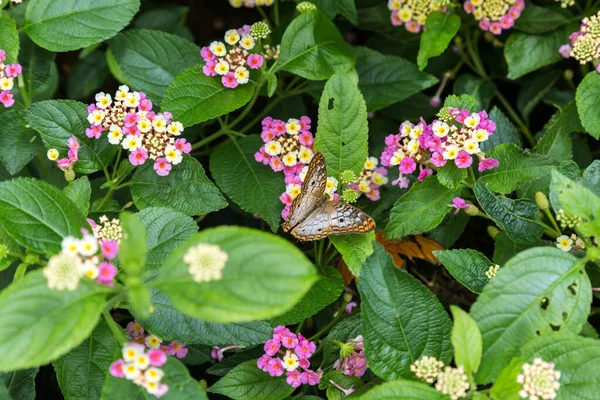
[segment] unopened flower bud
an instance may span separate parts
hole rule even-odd
[[[356,175],[353,171],[349,170],[344,170],[340,175],[340,179],[343,184],[353,183],[357,179]]]
[[[477,216],[480,212],[480,211],[477,206],[470,204],[469,203],[469,207],[465,209],[465,213],[468,215],[473,216]]]
[[[5,259],[8,255],[8,247],[4,244],[0,244],[0,261]]]
[[[489,227],[488,225],[487,231],[490,237],[495,240],[496,238],[501,232],[496,226],[490,225]]]
[[[548,200],[546,196],[543,192],[536,192],[535,195],[535,201],[538,206],[541,210],[548,210],[549,208],[549,204]]]
[[[65,180],[68,182],[74,181],[76,176],[74,171],[72,169],[68,169],[64,171]]]
[[[297,10],[301,13],[305,13],[310,11],[317,10],[317,9],[316,5],[310,2],[306,1],[299,3],[296,7]]]
[[[563,74],[564,78],[568,81],[571,81],[573,78],[574,74],[573,70],[569,69],[566,69]]]
[[[267,38],[270,34],[271,30],[268,24],[262,21],[260,21],[255,23],[251,26],[250,31],[251,35],[257,40],[259,39],[263,39]]]
[[[27,254],[24,260],[24,263],[31,265],[39,263],[40,257],[38,254],[30,253],[28,254]]]
[[[343,193],[341,197],[342,200],[348,203],[352,203],[357,201],[359,195],[354,189],[348,188],[343,191]]]
[[[207,381],[203,379],[202,378],[199,382],[201,387],[205,390],[207,389],[208,385]]]
[[[346,292],[345,294],[344,292],[343,298],[344,302],[348,303],[348,302],[352,301],[353,296],[352,295],[352,294]]]
[[[429,102],[432,107],[437,108],[441,105],[441,100],[439,96],[433,96],[430,100]]]

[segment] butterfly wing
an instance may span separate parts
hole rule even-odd
[[[351,205],[337,201],[328,201],[312,213],[292,230],[291,234],[298,239],[305,241],[319,240],[328,236],[333,235],[360,233],[366,233],[372,231],[375,227],[375,222],[371,217],[359,209]]]
[[[310,162],[308,171],[302,184],[300,194],[293,200],[287,222],[282,225],[285,232],[286,232],[300,223],[318,207],[326,202],[328,198],[325,194],[327,179],[327,174],[325,160],[322,153],[317,153]]]

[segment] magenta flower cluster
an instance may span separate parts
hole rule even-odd
[[[0,49],[0,101],[4,106],[6,108],[13,106],[15,102],[11,91],[14,86],[14,78],[16,78],[22,74],[22,67],[19,63],[11,64],[3,64],[6,59],[6,54],[5,50]]]
[[[250,34],[250,25],[244,25],[242,28],[229,30],[225,33],[224,42],[214,41],[208,46],[201,48],[201,55],[205,62],[203,69],[203,73],[207,76],[221,76],[221,81],[224,87],[233,89],[240,85],[247,84],[250,79],[250,72],[247,67],[255,70],[261,68],[264,62],[264,58],[259,54],[249,52],[256,46],[256,39]]]
[[[479,27],[484,31],[488,31],[495,35],[500,35],[502,31],[512,28],[515,22],[520,16],[525,5],[524,0],[469,0],[464,3],[463,8],[468,14],[472,14],[479,23]]]
[[[300,174],[310,162],[314,155],[314,138],[311,132],[311,119],[303,115],[300,119],[290,118],[287,122],[269,117],[263,119],[261,137],[264,144],[255,155],[255,160],[271,167],[273,171],[278,172],[283,171],[287,188],[280,198],[285,207],[282,212],[282,217],[286,220],[293,200],[299,193],[302,182]]]
[[[55,149],[49,149],[47,153],[47,157],[52,161],[56,161],[59,168],[64,171],[72,170],[75,164],[78,160],[78,153],[80,148],[80,144],[75,136],[71,136],[67,141],[67,145],[68,149],[67,153],[67,157],[59,158],[59,151]]]
[[[408,187],[410,181],[405,175],[411,174],[419,168],[418,180],[421,181],[426,177],[433,174],[433,168],[441,168],[449,161],[454,162],[457,167],[463,169],[468,168],[473,164],[473,155],[479,159],[478,172],[497,167],[500,163],[492,158],[486,158],[480,147],[480,143],[485,142],[496,130],[496,123],[489,118],[486,111],[473,113],[466,109],[450,108],[444,108],[444,119],[435,120],[429,126],[422,118],[418,124],[413,124],[407,121],[400,125],[399,133],[387,136],[385,141],[386,147],[381,156],[381,163],[385,166],[398,166],[400,173],[399,179],[393,182],[401,187]]]
[[[182,138],[178,138],[184,130],[183,125],[177,121],[172,121],[171,113],[156,113],[152,111],[153,105],[143,92],[130,92],[129,87],[122,85],[117,91],[114,98],[109,94],[103,92],[96,94],[96,103],[88,106],[88,121],[91,125],[86,131],[87,137],[98,139],[106,132],[109,143],[120,146],[129,153],[129,160],[134,166],[144,165],[147,159],[154,160],[154,169],[158,175],[165,176],[169,174],[173,166],[182,162],[184,154],[190,153],[192,149],[191,144]]]
[[[296,335],[287,328],[283,326],[277,326],[274,330],[273,337],[265,343],[264,348],[265,354],[258,359],[257,364],[258,368],[274,377],[286,374],[286,382],[291,386],[296,388],[304,384],[308,384],[314,386],[320,383],[322,371],[315,372],[309,369],[310,365],[309,359],[317,349],[315,343],[306,339],[300,334]]]
[[[126,327],[126,331],[130,338],[132,343],[137,343],[153,349],[162,351],[169,356],[173,356],[179,359],[182,359],[186,357],[188,353],[188,349],[183,345],[177,341],[173,341],[166,345],[163,344],[162,340],[157,337],[146,332],[142,326],[136,321],[130,321]]]
[[[359,336],[353,339],[352,339],[346,344],[341,346],[344,348],[348,347],[350,350],[348,354],[344,354],[340,359],[335,362],[333,368],[337,370],[341,370],[345,375],[350,376],[361,377],[365,374],[368,367],[367,361],[364,353],[363,336]]]

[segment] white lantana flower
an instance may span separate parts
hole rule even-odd
[[[554,369],[556,364],[545,362],[540,358],[535,358],[532,364],[525,363],[522,367],[522,374],[518,375],[517,382],[523,385],[523,389],[519,392],[519,396],[524,399],[535,400],[541,399],[546,400],[550,400],[556,397],[556,393],[560,386],[559,380],[561,375],[560,371]]]
[[[570,237],[566,235],[561,235],[563,236],[559,236],[556,240],[556,247],[566,252],[570,251],[572,249],[573,241]]]
[[[184,256],[183,261],[189,266],[188,271],[197,283],[221,279],[222,277],[222,271],[228,259],[228,254],[217,245],[201,243],[189,249]]]
[[[57,255],[52,256],[48,262],[47,266],[43,268],[43,275],[48,279],[48,287],[52,289],[74,291],[78,285],[85,272],[81,259],[76,255],[64,253],[60,253]]]

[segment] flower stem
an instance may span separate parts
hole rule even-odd
[[[205,145],[222,136],[226,134],[226,133],[225,129],[221,129],[216,132],[204,138],[198,142],[192,145],[192,149],[197,149]]]
[[[561,231],[557,224],[555,219],[549,209],[544,209],[543,211],[546,216],[550,221],[555,230],[559,233],[559,237],[561,233]]]
[[[321,336],[332,328],[338,322],[344,317],[345,309],[345,308],[348,303],[344,298],[338,312],[336,316],[327,324],[319,331],[314,335],[307,340],[312,341],[317,339],[321,337]]]
[[[521,119],[513,108],[508,101],[496,87],[496,96],[501,103],[512,118],[517,124],[523,133],[525,137],[528,142],[532,147],[536,145],[535,139],[533,137],[529,129],[525,123]]]
[[[19,265],[16,270],[13,278],[13,282],[15,282],[22,278],[25,274],[29,265],[29,264],[24,262],[20,264]]]
[[[109,311],[105,309],[103,312],[104,317],[110,329],[114,336],[117,341],[121,346],[127,343],[128,341],[127,337],[120,326],[115,322],[111,315]]]

